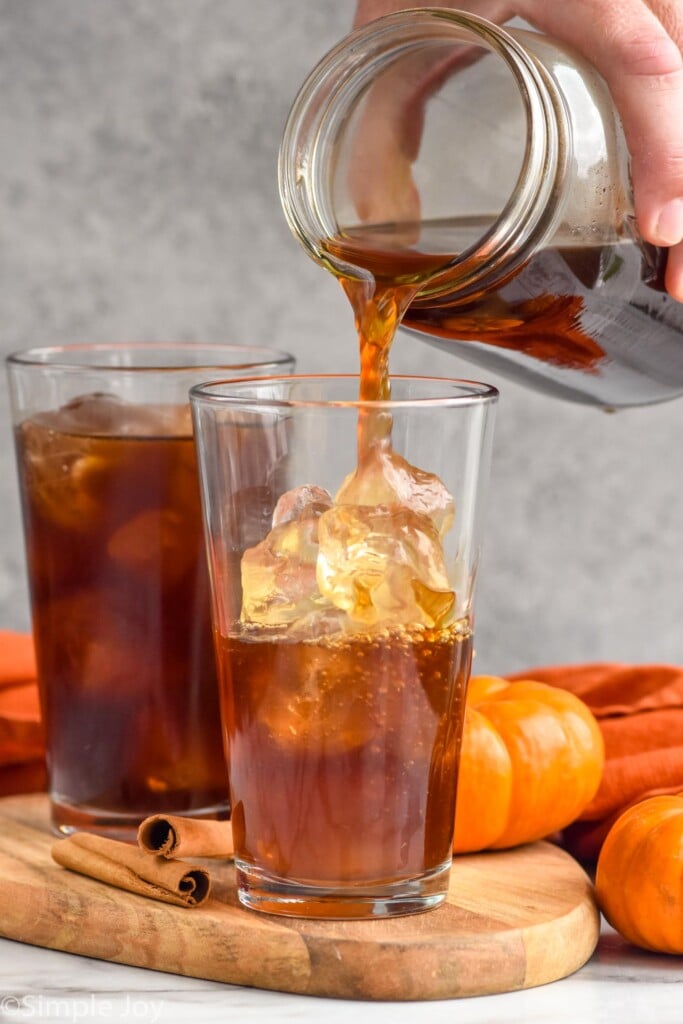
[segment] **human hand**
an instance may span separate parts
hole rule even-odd
[[[568,0],[562,4],[539,0],[439,0],[438,5],[470,11],[500,24],[516,14],[544,32],[573,46],[604,76],[622,119],[631,160],[636,217],[640,232],[646,241],[669,248],[665,286],[673,297],[683,302],[683,0]],[[355,26],[406,7],[436,6],[428,0],[416,0],[406,5],[397,0],[358,0]],[[395,165],[398,182],[407,180],[406,165],[415,141],[403,148]]]

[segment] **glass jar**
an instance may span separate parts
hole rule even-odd
[[[280,196],[291,228],[312,257],[342,279],[368,279],[374,287],[399,282],[415,286],[403,323],[417,336],[550,394],[608,407],[649,403],[683,395],[683,307],[663,290],[666,251],[642,242],[635,224],[627,152],[621,125],[605,82],[587,62],[563,44],[530,30],[500,27],[469,13],[424,8],[383,17],[348,36],[317,65],[301,88],[287,122],[280,152]]]

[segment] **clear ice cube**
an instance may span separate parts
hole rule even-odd
[[[45,415],[42,419],[56,430],[66,433],[95,436],[121,436],[144,437],[166,436],[185,437],[192,435],[190,407],[184,404],[173,404],[167,405],[130,403],[110,393],[96,392],[76,397],[55,413]]]
[[[196,562],[196,546],[188,542],[188,519],[174,508],[145,509],[117,528],[108,540],[107,549],[108,556],[121,567],[139,577],[146,577],[151,573],[158,574],[160,565],[163,566],[164,584],[171,585],[177,584]]]
[[[162,679],[163,666],[157,658],[155,646],[149,643],[148,634],[149,622],[140,613],[140,603],[133,601],[124,604],[116,592],[94,584],[49,603],[41,613],[43,635],[54,635],[59,669],[75,692],[100,696],[108,701],[133,701],[140,691],[140,679]]]
[[[263,541],[246,551],[242,560],[242,621],[273,627],[285,627],[290,638],[304,640],[340,632],[405,625],[442,626],[452,619],[456,598],[447,574],[441,538],[453,523],[454,501],[438,476],[419,470],[385,445],[375,445],[357,470],[345,479],[334,502],[327,491],[314,485],[304,485],[285,492],[277,503],[272,517],[273,529]]]
[[[125,407],[122,400],[115,395],[102,392],[96,392],[75,397],[58,411],[50,415],[55,429],[65,433],[73,433],[91,435],[119,433]]]
[[[320,594],[316,577],[316,567],[318,555],[318,517],[287,521],[275,526],[259,544],[246,550],[241,560],[242,598],[242,621],[269,626],[284,626],[298,621],[329,604]]]
[[[333,498],[328,491],[315,485],[301,485],[282,494],[277,503],[273,513],[272,522],[273,528],[289,521],[319,516],[333,505]]]
[[[442,538],[452,526],[454,517],[454,502],[452,496],[438,476],[415,467],[388,446],[379,444],[372,447],[357,469],[345,478],[335,498],[335,503],[339,505],[374,506],[396,504],[429,518]]]
[[[374,687],[358,686],[357,659],[350,655],[344,645],[338,645],[333,640],[318,644],[301,644],[292,654],[300,659],[300,666],[280,680],[277,686],[268,681],[258,706],[259,725],[266,727],[280,748],[287,750],[300,750],[304,747],[311,753],[316,752],[319,756],[347,753],[366,744],[379,728],[381,720],[373,704]]]
[[[38,423],[28,422],[20,427],[21,448],[31,498],[41,510],[43,516],[65,529],[85,532],[101,517],[103,510],[103,483],[112,469],[105,459],[94,453],[90,439],[56,432]]]
[[[338,505],[322,515],[319,521],[319,550],[317,562],[317,579],[321,594],[336,607],[345,611],[353,622],[370,627],[420,624],[431,627],[445,624],[454,609],[455,595],[449,584],[442,548],[436,527],[429,515],[396,505],[381,505],[376,508],[366,506]]]
[[[77,397],[60,409],[41,414],[19,426],[19,444],[32,500],[41,508],[42,513],[58,526],[76,532],[90,530],[107,513],[107,503],[118,490],[136,487],[136,461],[128,458],[124,448],[108,444],[108,439],[177,437],[192,438],[188,407],[181,405],[139,405],[126,403],[113,395],[96,393]],[[189,443],[186,454],[177,458],[177,467],[170,485],[170,504],[175,507],[190,500],[194,503],[197,488],[194,450]]]

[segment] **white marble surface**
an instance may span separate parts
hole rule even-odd
[[[132,968],[0,940],[0,1021],[121,1021],[142,1024],[178,1024],[234,1021],[247,1022],[321,1021],[331,1024],[353,1018],[357,1023],[391,1020],[392,1024],[414,1024],[415,1019],[463,1024],[599,1024],[603,1022],[627,1024],[680,1024],[683,1019],[683,958],[651,955],[627,945],[608,928],[604,928],[596,953],[578,973],[557,983],[525,991],[480,998],[422,1003],[365,1003],[315,998],[249,989]]]

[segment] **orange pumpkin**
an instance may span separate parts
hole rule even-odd
[[[598,860],[596,876],[596,893],[600,907],[610,924],[631,943],[650,950],[683,955],[683,794],[650,797],[630,807],[618,818],[605,839]]]
[[[601,732],[593,715],[580,699],[560,688],[533,681],[508,682],[499,677],[473,676],[469,685],[459,774],[454,843],[455,853],[508,847],[542,838],[572,823],[595,795],[600,782],[604,761],[604,747]]]

